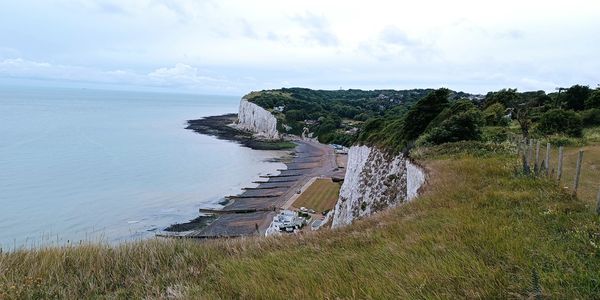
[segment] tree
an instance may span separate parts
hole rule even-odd
[[[529,132],[531,124],[531,107],[527,103],[523,103],[514,109],[515,117],[520,126],[521,132],[524,138],[527,139],[529,138]]]
[[[591,94],[591,89],[587,86],[578,85],[574,85],[567,89],[564,95],[563,101],[565,102],[565,108],[574,110],[578,111],[579,110],[583,110],[585,107],[585,102]]]
[[[438,115],[441,112],[448,106],[449,102],[448,103],[449,89],[442,88],[432,92],[422,99],[417,102],[408,112],[405,116],[404,119],[401,135],[403,141],[408,142],[416,140],[425,130],[431,121],[435,119]]]
[[[303,111],[301,110],[295,109],[291,109],[293,110],[289,110],[284,114],[286,115],[286,119],[290,121],[303,121],[306,117]]]
[[[600,125],[600,108],[594,108],[581,112],[582,121],[584,126],[589,127],[596,126]]]
[[[582,118],[576,112],[559,109],[552,109],[542,115],[538,125],[538,129],[541,133],[546,134],[552,134],[561,133],[566,134],[572,136],[581,136],[583,127]]]
[[[478,140],[481,136],[481,128],[483,124],[483,117],[481,111],[476,108],[470,101],[459,101],[454,103],[439,115],[449,116],[439,123],[440,124],[429,131],[426,139],[434,144],[439,144],[449,142],[453,142],[465,140]],[[450,114],[444,113],[447,111],[451,112]]]
[[[600,110],[600,89],[597,89],[592,92],[591,93],[589,97],[585,100],[585,107],[586,109],[599,108]]]
[[[490,92],[486,95],[484,105],[484,109],[496,103],[500,103],[505,107],[514,107],[517,102],[519,102],[520,98],[518,92],[517,94],[517,89],[503,89],[496,92]]]
[[[504,126],[508,124],[508,120],[505,116],[506,114],[506,110],[504,106],[500,103],[494,103],[484,110],[483,115],[486,125],[491,126]]]

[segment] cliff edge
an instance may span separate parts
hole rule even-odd
[[[248,131],[253,133],[255,137],[271,140],[276,140],[282,138],[277,130],[277,119],[268,111],[244,98],[242,98],[240,102],[237,122],[234,126],[238,129]]]
[[[335,209],[332,226],[334,228],[350,224],[355,219],[366,216],[410,200],[417,196],[418,190],[425,181],[425,176],[421,168],[413,164],[402,154],[394,156],[375,147],[363,146],[352,146],[348,154],[348,162],[345,177]]]

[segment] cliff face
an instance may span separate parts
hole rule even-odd
[[[249,131],[255,133],[255,136],[266,139],[279,139],[280,137],[279,133],[277,130],[277,120],[270,112],[259,106],[244,99],[242,99],[240,103],[237,123],[235,126],[239,129]]]
[[[411,162],[407,160],[406,164],[407,178],[407,200],[409,201],[413,199],[418,196],[418,192],[421,187],[425,182],[425,175],[422,169],[416,165]]]
[[[340,196],[336,205],[332,224],[334,228],[349,224],[355,219],[383,210],[414,198],[417,194],[418,188],[424,183],[424,174],[419,168],[411,163],[402,155],[394,156],[381,151],[376,148],[365,146],[352,146],[348,154],[348,163],[344,181],[340,191]]]

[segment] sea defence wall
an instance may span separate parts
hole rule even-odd
[[[349,224],[355,219],[366,216],[410,200],[417,196],[418,190],[425,180],[425,176],[421,168],[412,163],[403,154],[393,155],[374,147],[364,146],[354,146],[349,149],[345,178],[340,191],[340,195],[336,204],[332,224],[333,228]]]
[[[243,130],[253,132],[256,137],[267,139],[279,139],[280,135],[277,129],[277,119],[270,112],[259,106],[243,98],[242,98],[240,102],[237,122],[234,127]]]

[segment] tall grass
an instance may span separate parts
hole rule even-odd
[[[413,202],[359,221],[345,228],[295,236],[210,241],[203,243],[178,240],[155,240],[126,244],[116,247],[89,245],[4,253],[0,255],[0,298],[179,298],[410,298],[516,298],[539,297],[566,298],[593,298],[600,295],[600,229],[598,217],[586,207],[586,203],[572,196],[550,181],[515,175],[515,160],[513,156],[494,155],[476,158],[468,155],[446,156],[442,159],[430,158],[423,162],[430,172],[430,181],[425,193]]]

